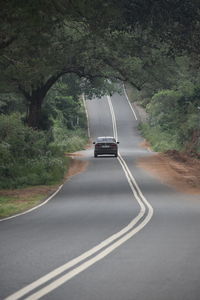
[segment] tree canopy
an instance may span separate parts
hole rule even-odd
[[[104,2],[97,0],[73,0],[24,1],[8,0],[2,2],[0,16],[1,22],[0,45],[0,91],[7,92],[14,92],[23,96],[27,103],[28,109],[27,121],[30,126],[37,127],[42,105],[49,90],[58,79],[65,74],[75,74],[92,85],[97,85],[99,79],[115,79],[131,82],[139,91],[149,81],[159,82],[160,77],[157,71],[169,57],[186,54],[190,57],[192,63],[196,62],[195,67],[199,67],[199,46],[200,42],[199,31],[200,4],[195,0],[190,1],[186,0],[159,0],[155,1],[145,0],[129,0],[121,1],[111,0]]]

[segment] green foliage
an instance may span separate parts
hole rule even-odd
[[[162,151],[171,149],[182,150],[197,152],[199,151],[198,144],[200,128],[199,127],[199,113],[196,99],[195,90],[190,84],[188,89],[186,85],[184,90],[182,87],[178,91],[170,90],[163,90],[155,94],[147,107],[150,118],[149,124],[144,124],[141,126],[144,136],[152,143],[153,147],[156,151]]]
[[[163,152],[171,149],[180,150],[182,150],[181,149],[177,142],[177,135],[175,134],[173,135],[169,133],[164,131],[159,127],[150,126],[148,123],[141,123],[139,127],[141,131],[144,136],[150,143],[154,151],[159,152]]]
[[[44,106],[42,118],[40,126],[49,131],[34,130],[24,125],[21,119],[21,115],[17,113],[9,115],[0,115],[0,188],[16,188],[33,185],[50,184],[56,183],[62,179],[69,163],[69,159],[64,156],[64,152],[72,152],[82,149],[87,142],[86,131],[87,123],[83,104],[78,95],[70,96],[66,95],[68,92],[68,85],[62,81],[57,83],[51,93],[48,94],[48,100]]]
[[[22,113],[23,113],[26,111],[26,107],[22,97],[19,97],[19,95],[11,93],[0,93],[0,113],[9,114],[18,111]]]
[[[63,155],[63,152],[51,148],[47,135],[43,132],[34,130],[24,125],[23,124],[18,114],[8,116],[2,115],[0,117],[0,141],[1,139],[0,148],[0,188],[16,188],[29,185],[52,184],[58,181],[63,177],[66,167],[67,162]]]
[[[154,95],[151,102],[150,103],[147,107],[147,109],[150,114],[150,121],[151,125],[156,126],[160,126],[164,130],[173,129],[176,123],[179,116],[178,105],[178,100],[180,99],[181,95],[178,91],[168,90],[162,90]]]
[[[81,90],[77,86],[78,83],[71,80],[74,79],[69,77],[65,78],[64,75],[52,88],[47,95],[45,103],[42,109],[42,117],[40,123],[40,128],[46,130],[54,127],[55,126],[71,130],[74,130],[78,128],[86,129],[87,125],[84,106],[82,100],[81,94]]]
[[[200,74],[198,68],[194,67],[191,59],[187,56],[174,57],[173,59],[170,57],[163,57],[163,48],[160,52],[156,50],[157,56],[157,60],[151,70],[146,66],[146,73],[154,76],[149,76],[148,80],[144,83],[141,90],[136,92],[134,85],[132,89],[133,95],[129,94],[133,101],[138,101],[147,111],[149,115],[149,125],[142,125],[144,136],[151,140],[153,148],[160,151],[163,149],[177,149],[189,152],[193,154],[200,151],[200,113],[199,109],[200,93]],[[145,59],[152,63],[152,56],[149,57],[149,52]]]
[[[78,128],[80,129],[70,130],[65,128],[65,129],[58,124],[60,123],[56,123],[53,129],[54,144],[53,142],[52,147],[55,147],[55,145],[61,149],[65,152],[74,152],[83,149],[87,142],[87,138],[86,135],[85,130]]]

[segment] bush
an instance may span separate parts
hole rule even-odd
[[[181,90],[176,91],[174,90],[164,90],[160,91],[153,96],[151,101],[147,107],[149,115],[149,124],[144,125],[140,126],[144,135],[151,143],[155,151],[163,151],[172,149],[175,150],[182,150],[190,152],[198,152],[199,150],[198,138],[199,134],[199,120],[196,96],[192,95],[191,97],[192,89],[186,94],[182,94]]]
[[[58,123],[54,126],[53,131],[54,143],[50,146],[55,147],[60,147],[58,148],[63,150],[61,151],[68,152],[72,152],[77,151],[83,149],[85,145],[87,142],[87,138],[85,130],[81,129],[70,130],[66,128],[62,128]]]
[[[7,144],[7,151],[9,147],[9,152],[12,153],[12,158],[17,160],[22,159],[26,157],[30,158],[45,155],[48,150],[48,143],[47,138],[44,132],[40,131],[36,131],[24,125],[21,120],[19,114],[15,114],[11,115],[0,115],[0,134],[1,146],[5,147]]]
[[[181,148],[179,144],[178,145],[177,136],[175,135],[171,135],[170,133],[164,132],[158,127],[153,127],[151,126],[147,123],[142,123],[141,125],[140,123],[140,128],[144,137],[149,141],[154,151],[159,152],[163,152],[171,149],[180,150]]]
[[[19,114],[14,114],[9,116],[1,115],[0,120],[0,188],[17,188],[30,185],[51,184],[57,182],[63,178],[68,162],[67,158],[65,158],[63,150],[57,145],[52,146],[49,142],[48,135],[41,131],[36,131],[24,125],[20,119]]]
[[[36,131],[24,125],[20,118],[20,114],[14,114],[10,115],[1,115],[0,120],[0,188],[17,188],[34,185],[54,184],[62,180],[69,165],[69,158],[65,157],[64,152],[73,152],[84,148],[87,141],[87,138],[84,130],[80,129],[73,130],[63,129],[59,121],[57,121],[52,129],[51,135],[43,131]]]

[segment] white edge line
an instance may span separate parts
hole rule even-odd
[[[131,109],[133,113],[136,120],[138,120],[138,119],[135,112],[133,108],[133,106],[130,101],[127,94],[124,83],[123,82],[123,87],[126,98]],[[148,146],[147,151],[151,153],[153,152]]]
[[[0,219],[0,222],[15,218],[19,216],[21,216],[29,213],[39,208],[47,203],[60,191],[63,186],[63,184],[59,186],[59,187],[50,197],[40,204],[24,212],[17,214],[14,215],[6,218]]]
[[[89,139],[91,137],[89,125],[89,120],[88,113],[86,105],[85,95],[83,93],[82,97],[85,110],[87,122],[88,135]]]
[[[131,104],[126,91],[124,83],[123,82],[123,87],[126,98],[131,109],[133,113],[136,120],[138,120],[135,112],[132,105]]]
[[[114,136],[117,141],[118,139],[118,134],[117,130],[116,121],[114,110],[112,104],[111,97],[109,96],[107,96],[107,98],[111,114],[113,129]]]

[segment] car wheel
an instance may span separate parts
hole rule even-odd
[[[98,156],[95,152],[94,155],[95,158]]]
[[[116,152],[115,157],[118,157],[118,153],[117,154]]]

